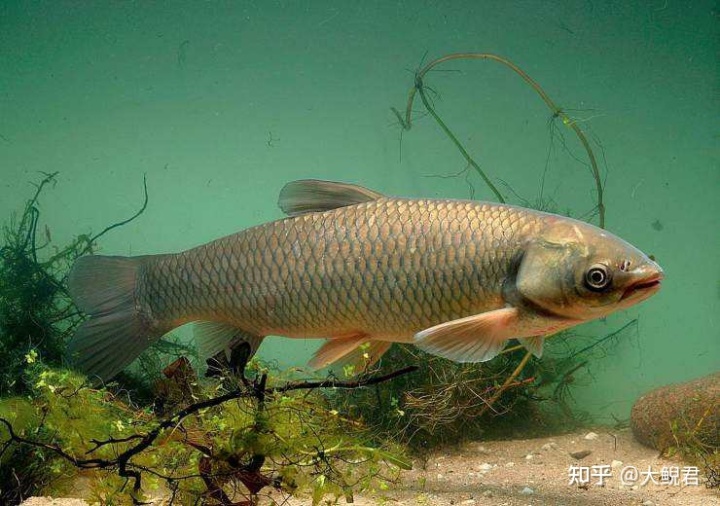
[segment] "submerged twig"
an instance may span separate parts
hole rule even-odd
[[[480,411],[479,416],[482,416],[487,410],[491,409],[495,403],[500,397],[513,383],[515,379],[522,371],[532,356],[532,352],[527,352],[514,371],[508,376],[503,384],[486,403],[482,410]]]

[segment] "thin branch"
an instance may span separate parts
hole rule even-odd
[[[484,407],[481,411],[478,416],[482,416],[487,410],[492,408],[495,403],[500,397],[513,383],[515,379],[522,371],[533,354],[531,352],[527,352],[512,374],[508,376],[504,383],[486,403]]]

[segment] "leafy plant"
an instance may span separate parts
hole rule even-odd
[[[9,399],[0,404],[0,425],[3,444],[0,462],[6,465],[20,452],[33,450],[35,462],[42,462],[41,493],[60,494],[80,469],[94,470],[88,477],[94,500],[102,504],[131,502],[140,503],[149,494],[162,492],[161,484],[171,491],[171,503],[190,504],[202,499],[219,504],[231,504],[241,498],[248,504],[255,504],[259,493],[266,488],[274,488],[281,494],[308,494],[316,505],[326,496],[351,498],[354,493],[368,490],[381,491],[396,479],[399,470],[411,468],[399,447],[388,444],[380,445],[367,428],[330,408],[319,388],[356,388],[377,383],[395,375],[344,382],[333,380],[268,382],[266,373],[252,380],[223,377],[201,386],[187,373],[167,381],[190,381],[182,386],[192,393],[192,403],[179,404],[168,417],[158,419],[151,409],[130,405],[106,390],[89,388],[83,377],[70,371],[51,369],[35,363],[26,371],[33,386],[33,400]]]

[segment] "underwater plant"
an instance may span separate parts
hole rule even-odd
[[[330,396],[336,408],[421,452],[444,445],[520,432],[523,436],[570,430],[587,422],[587,416],[573,408],[572,388],[577,377],[588,374],[588,364],[610,354],[618,341],[637,331],[637,319],[632,321],[600,339],[587,339],[566,331],[550,339],[543,358],[526,360],[520,345],[509,347],[492,361],[479,364],[456,363],[404,345],[394,346],[380,362],[375,372],[382,374],[393,368],[409,364],[417,365],[419,373],[395,378],[379,387]]]
[[[588,161],[595,187],[597,213],[600,227],[605,229],[605,211],[603,182],[595,154],[585,133],[577,121],[569,116],[565,110],[557,105],[537,82],[518,66],[506,58],[490,53],[457,53],[445,55],[430,62],[419,69],[415,73],[413,86],[409,90],[404,116],[395,106],[390,108],[403,130],[410,130],[412,126],[413,107],[415,95],[419,95],[422,103],[429,115],[435,120],[446,135],[450,139],[466,161],[475,171],[494,194],[500,203],[504,203],[506,199],[487,174],[474,159],[446,123],[439,115],[428,96],[427,90],[432,90],[425,84],[425,78],[428,73],[445,62],[463,60],[477,60],[494,61],[508,68],[520,77],[529,85],[550,109],[552,120],[558,119],[576,135],[588,157]]]
[[[90,244],[88,236],[80,236],[71,244],[61,250],[57,250],[46,259],[39,258],[39,254],[49,248],[52,239],[48,228],[38,232],[39,214],[38,203],[41,192],[49,184],[55,184],[57,173],[44,174],[32,198],[28,200],[20,217],[3,227],[3,244],[0,250],[0,354],[3,358],[0,368],[0,396],[23,393],[28,390],[22,379],[27,355],[51,365],[57,366],[61,364],[66,340],[81,318],[67,296],[62,281],[62,276],[74,259],[82,253]]]
[[[221,376],[201,386],[185,361],[176,367],[161,390],[167,392],[170,383],[190,396],[176,399],[168,414],[158,418],[151,408],[131,405],[104,389],[89,388],[83,377],[73,372],[43,368],[36,376],[32,400],[7,400],[0,404],[0,463],[6,466],[17,452],[31,450],[47,469],[41,492],[48,494],[66,492],[79,470],[94,470],[89,477],[92,500],[105,504],[142,503],[149,495],[168,494],[170,504],[255,504],[262,489],[271,488],[282,494],[308,494],[316,505],[327,495],[351,499],[354,493],[367,490],[382,491],[395,481],[399,470],[411,468],[399,447],[388,444],[380,445],[367,428],[329,407],[320,389],[352,389],[373,385],[413,371],[412,367],[389,374],[342,382],[332,379],[313,381],[268,381],[268,369],[254,360],[248,367],[252,377]]]

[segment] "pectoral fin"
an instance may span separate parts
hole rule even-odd
[[[440,324],[415,334],[415,345],[422,350],[458,362],[482,362],[490,360],[502,350],[508,340],[514,337],[519,320],[518,309],[508,307]]]

